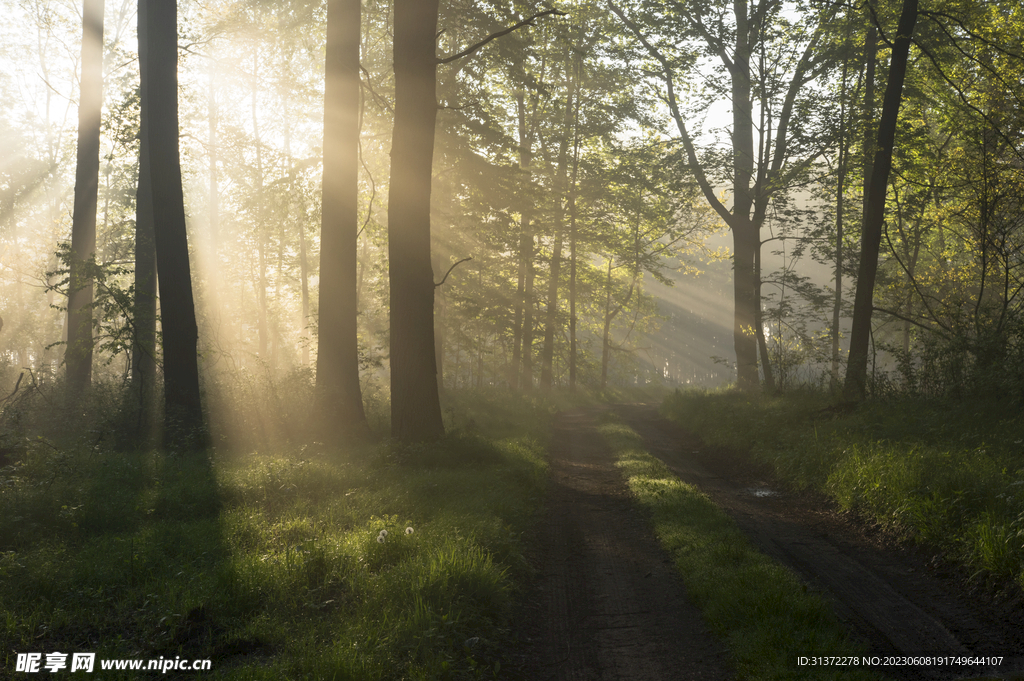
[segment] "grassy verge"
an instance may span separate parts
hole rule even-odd
[[[995,583],[1013,580],[1024,587],[1024,424],[1018,407],[1000,402],[936,402],[909,400],[867,403],[852,411],[829,409],[827,397],[812,393],[755,397],[732,393],[691,392],[673,394],[663,405],[664,413],[701,436],[705,441],[751,451],[755,458],[772,464],[780,477],[799,487],[810,487],[827,493],[844,508],[858,510],[903,535],[938,548]]]
[[[543,405],[492,401],[487,418],[506,424],[503,431],[486,422],[473,432],[463,428],[439,444],[419,447],[377,446],[324,454],[296,451],[213,457],[212,463],[149,454],[129,455],[84,448],[60,450],[41,442],[0,475],[0,675],[13,674],[17,653],[94,652],[101,659],[211,659],[212,670],[188,678],[261,679],[431,679],[492,677],[500,668],[500,651],[517,579],[529,569],[520,552],[520,534],[528,529],[543,492],[546,465],[541,443],[528,435],[546,431],[550,413]],[[102,672],[102,678],[151,678],[154,672]]]
[[[658,538],[671,555],[687,587],[690,596],[701,609],[710,628],[728,644],[740,678],[754,680],[785,679],[880,679],[870,670],[856,667],[830,668],[797,666],[798,656],[859,656],[866,652],[851,641],[825,601],[807,589],[792,573],[755,550],[732,520],[699,491],[678,479],[662,463],[644,451],[642,438],[622,423],[606,423],[599,429],[616,454],[619,465],[637,502],[649,512]]]

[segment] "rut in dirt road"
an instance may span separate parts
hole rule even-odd
[[[833,601],[838,615],[850,628],[853,634],[866,641],[873,656],[1002,656],[1005,660],[1001,668],[890,667],[880,671],[897,679],[955,679],[971,675],[1024,672],[1024,620],[1020,603],[1001,606],[981,603],[966,593],[958,581],[934,574],[926,563],[910,551],[884,545],[868,537],[860,527],[831,509],[827,501],[818,497],[785,492],[756,470],[756,466],[724,450],[707,447],[696,437],[660,417],[655,407],[644,405],[621,405],[615,409],[644,439],[649,452],[660,459],[681,479],[698,487],[733,518],[757,548],[796,572],[807,584],[824,592]],[[1002,678],[1022,678],[1014,674]]]
[[[638,679],[646,681],[717,680],[733,678],[724,645],[708,633],[698,610],[687,600],[684,587],[641,513],[633,506],[612,455],[595,430],[594,413],[577,411],[558,416],[551,446],[551,485],[534,560],[539,572],[519,614],[517,676],[531,681],[560,680],[612,681]]]

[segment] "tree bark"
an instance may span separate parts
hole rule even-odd
[[[433,150],[437,107],[435,43],[439,0],[396,0],[394,7],[394,50],[395,100],[388,216],[389,249],[392,435],[402,441],[422,441],[440,438],[444,433],[437,388],[433,320],[434,284],[430,256],[430,204]]]
[[[776,389],[776,385],[770,356],[764,331],[763,315],[760,303],[762,296],[761,261],[761,244],[755,252],[755,267],[756,299],[758,303],[755,309],[755,322],[756,337],[764,379],[764,388],[769,393],[773,393]]]
[[[362,402],[359,372],[357,316],[358,208],[358,157],[360,86],[359,72],[361,3],[357,0],[331,0],[328,4],[324,136],[324,168],[323,173],[318,343],[316,385],[320,431],[327,442],[338,445],[346,435],[367,435],[369,431]]]
[[[553,367],[555,328],[557,322],[558,296],[563,240],[563,228],[565,220],[565,206],[568,169],[568,148],[571,128],[575,132],[573,124],[576,92],[576,75],[571,55],[566,65],[571,72],[569,91],[566,98],[566,106],[563,124],[563,131],[559,144],[554,196],[556,203],[554,240],[550,264],[544,342],[542,354],[540,383],[543,390],[550,391],[553,384]]]
[[[754,202],[751,186],[754,176],[754,151],[750,69],[751,46],[748,41],[749,27],[747,0],[734,0],[734,14],[736,22],[736,32],[731,79],[731,95],[733,114],[733,215],[737,218],[733,226],[734,244],[733,258],[734,272],[734,342],[737,360],[737,386],[743,390],[756,390],[760,384],[757,365],[756,325],[760,303],[758,292],[759,288],[755,262],[760,246],[760,223],[752,223],[749,215]]]
[[[90,386],[93,351],[92,322],[93,283],[92,262],[95,256],[99,158],[103,73],[103,36],[104,0],[85,0],[83,7],[83,27],[76,177],[69,272],[68,327],[67,347],[65,355],[68,398],[76,398]]]
[[[156,342],[157,270],[155,245],[153,199],[150,166],[149,111],[140,120],[140,147],[139,174],[136,203],[134,270],[133,333],[131,377],[131,396],[135,434],[140,444],[146,442],[155,423]],[[139,3],[138,20],[138,42],[140,71],[147,71],[149,67],[147,25],[149,2],[143,0]],[[149,78],[143,78],[140,84],[141,100],[148,101]]]
[[[141,77],[148,85],[142,104],[142,118],[148,119],[147,137],[151,153],[149,167],[152,188],[155,244],[158,268],[163,340],[165,413],[164,418],[164,442],[167,447],[176,450],[197,450],[206,444],[200,396],[197,349],[198,336],[191,279],[180,165],[177,87],[177,8],[175,2],[139,0],[148,5],[146,22],[148,63]]]
[[[862,231],[860,260],[851,333],[851,345],[844,391],[844,398],[851,401],[864,399],[866,391],[867,362],[870,339],[873,293],[877,270],[888,183],[898,117],[909,57],[909,49],[918,14],[918,0],[904,0],[891,56],[888,80],[878,125],[878,135],[871,180],[865,206],[865,218]]]
[[[574,134],[573,149],[573,164],[570,179],[568,195],[570,260],[569,299],[570,316],[569,323],[569,386],[570,394],[576,395],[577,385],[578,351],[577,344],[577,243],[578,239],[576,194],[579,160],[579,138]],[[574,131],[576,127],[574,118]]]

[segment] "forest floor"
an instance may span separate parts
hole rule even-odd
[[[698,609],[690,603],[666,553],[662,551],[642,512],[634,507],[611,452],[596,431],[596,409],[563,413],[556,421],[550,449],[551,487],[531,558],[539,573],[523,597],[514,635],[518,643],[511,662],[517,677],[533,680],[690,679],[727,679],[733,677],[727,647],[708,632]],[[776,483],[769,471],[736,452],[704,445],[700,439],[658,415],[656,406],[619,404],[614,410],[644,439],[647,449],[684,481],[696,486],[731,516],[758,549],[793,570],[810,588],[824,593],[853,636],[864,641],[871,656],[1002,656],[1005,664],[993,678],[1024,678],[1024,609],[1020,598],[997,602],[965,584],[964,577],[922,551],[899,543],[813,493],[789,491]],[[978,678],[994,669],[913,666],[878,666],[877,670],[896,680]]]

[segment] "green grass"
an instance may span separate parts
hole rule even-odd
[[[850,640],[828,604],[818,595],[809,591],[791,572],[755,550],[732,520],[705,495],[677,478],[659,461],[645,451],[641,437],[622,423],[605,423],[599,430],[615,451],[618,464],[635,499],[650,515],[656,534],[673,559],[691,598],[702,611],[711,630],[727,643],[741,680],[801,679],[879,679],[877,674],[859,667],[827,668],[798,666],[798,656],[860,656],[866,651]]]
[[[772,465],[779,476],[797,487],[810,487],[830,495],[842,508],[858,510],[892,531],[938,549],[996,585],[1014,580],[1024,587],[1024,421],[1015,405],[992,401],[943,402],[908,399],[866,403],[854,409],[830,409],[826,396],[810,392],[776,396],[749,396],[736,393],[690,392],[673,394],[663,405],[663,412],[711,443],[734,447]]]
[[[42,443],[33,445],[20,464],[2,470],[0,485],[0,677],[13,672],[16,652],[97,652],[97,658],[210,658],[212,672],[190,673],[190,678],[257,679],[413,679],[490,678],[498,671],[517,581],[529,573],[521,545],[543,494],[546,471],[543,444],[552,411],[542,405],[508,399],[490,402],[490,418],[505,424],[504,430],[486,422],[471,433],[466,427],[433,446],[378,445],[320,454],[302,450],[213,456],[212,463],[153,454],[132,455],[79,448],[64,451]],[[128,671],[102,678],[132,678]]]

